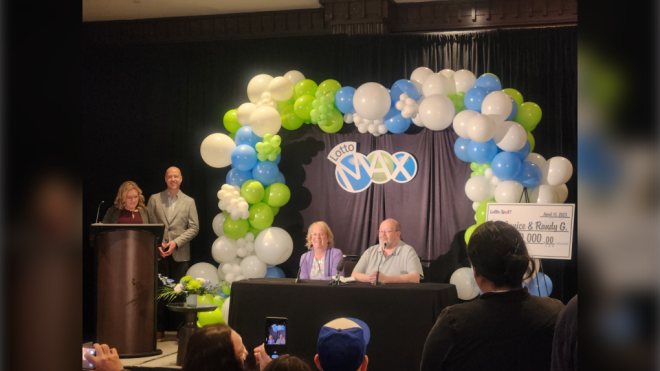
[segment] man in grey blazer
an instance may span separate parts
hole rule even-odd
[[[149,199],[147,207],[150,216],[154,217],[156,223],[163,223],[165,227],[163,242],[159,249],[160,255],[158,265],[158,272],[177,281],[183,277],[189,268],[190,252],[190,241],[199,233],[199,225],[198,216],[194,199],[181,192],[180,187],[182,180],[181,171],[175,167],[171,167],[166,170],[165,180],[168,187],[165,191],[152,195]],[[169,314],[165,307],[165,303],[158,302],[158,337],[162,338],[166,326],[173,330],[170,325]]]

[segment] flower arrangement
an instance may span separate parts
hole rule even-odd
[[[195,295],[216,294],[220,285],[218,284],[212,285],[211,281],[203,278],[198,278],[194,279],[190,276],[185,276],[181,278],[180,282],[176,283],[174,280],[162,275],[159,272],[158,276],[164,286],[159,289],[159,292],[156,298],[158,300],[163,300],[170,302],[176,298],[181,296],[186,297],[190,295]]]

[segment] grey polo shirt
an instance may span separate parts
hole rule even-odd
[[[386,275],[391,276],[395,276],[417,272],[419,273],[422,279],[424,276],[420,260],[414,248],[400,240],[391,254],[385,258],[380,244],[372,246],[363,254],[354,268],[354,272],[366,274],[370,274],[378,270],[379,261],[383,260],[380,264],[380,271]]]

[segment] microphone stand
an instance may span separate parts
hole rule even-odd
[[[381,255],[381,256],[377,270],[377,274],[375,282],[371,285],[377,286],[378,285],[384,285],[384,283],[379,282],[379,271],[380,265],[382,262],[382,256],[385,254]],[[383,254],[387,244],[387,243],[384,243],[383,246]]]
[[[335,276],[331,282],[330,283],[331,286],[338,286],[340,281],[339,282],[339,278],[340,272],[344,269],[344,265],[345,263],[343,259],[343,258],[338,262],[337,267],[337,271]]]
[[[299,282],[300,272],[301,274],[302,265],[303,265],[306,263],[307,255],[303,261],[303,264],[302,263],[301,266],[299,268],[296,279],[295,279],[294,283],[298,283]]]
[[[97,212],[96,223],[94,224],[98,224],[98,221],[100,209],[101,205],[105,202],[103,201],[102,200],[98,207]]]

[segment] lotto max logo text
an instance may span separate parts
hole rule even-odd
[[[349,192],[356,193],[366,190],[372,183],[382,184],[392,180],[399,183],[404,183],[408,182],[414,178],[417,172],[418,166],[416,160],[411,154],[404,152],[398,152],[391,155],[385,151],[379,150],[372,152],[366,156],[357,152],[357,147],[355,142],[344,142],[334,147],[327,158],[336,165],[335,175],[338,182],[342,188]]]

